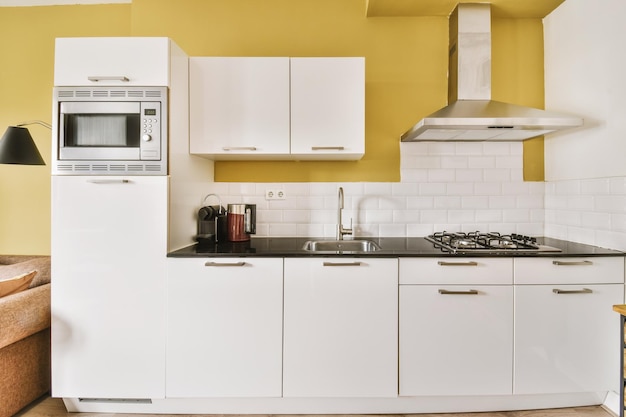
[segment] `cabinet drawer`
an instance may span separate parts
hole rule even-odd
[[[594,283],[624,283],[624,257],[551,257],[549,258],[518,258],[514,260],[514,278],[515,284],[571,284]]]
[[[399,270],[399,284],[430,284],[435,285],[439,284],[474,285],[482,284],[487,285],[512,284],[513,280],[513,258],[490,258],[443,257],[439,258],[401,258]]]

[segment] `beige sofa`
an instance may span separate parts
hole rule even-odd
[[[21,255],[7,256],[0,255],[0,280],[13,277],[36,269],[37,273],[26,290],[0,298],[0,417],[7,417],[11,416],[50,390],[50,257]]]

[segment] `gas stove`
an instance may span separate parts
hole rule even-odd
[[[536,238],[517,234],[502,234],[495,232],[448,232],[444,231],[435,233],[425,238],[444,252],[456,254],[469,254],[473,253],[480,254],[520,254],[544,252],[561,252],[560,249],[548,246],[538,244]]]

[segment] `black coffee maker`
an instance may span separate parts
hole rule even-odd
[[[226,210],[221,204],[221,199],[215,194],[209,194],[203,199],[203,204],[205,203],[208,197],[213,196],[217,197],[220,203],[219,205],[203,205],[199,210],[197,216],[197,230],[196,241],[200,244],[204,244],[222,242],[226,242],[228,239],[227,220],[227,214]]]

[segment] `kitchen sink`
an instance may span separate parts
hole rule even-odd
[[[311,240],[304,243],[303,250],[315,252],[373,252],[381,249],[376,243],[370,240]]]

